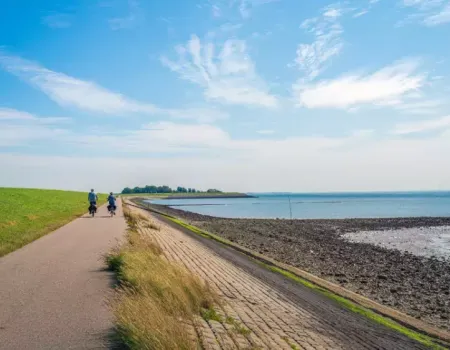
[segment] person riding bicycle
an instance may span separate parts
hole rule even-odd
[[[115,211],[116,209],[116,199],[113,194],[113,192],[110,192],[110,195],[108,197],[108,201],[109,205],[108,206],[108,210],[114,209]]]
[[[90,208],[95,207],[96,210],[96,205],[98,198],[97,194],[94,191],[94,189],[91,189],[91,191],[88,195],[88,200],[90,204]]]

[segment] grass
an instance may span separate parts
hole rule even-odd
[[[69,222],[87,212],[88,204],[87,199],[88,193],[67,191],[9,188],[0,188],[0,256],[5,255],[37,239]],[[106,195],[99,195],[100,202],[106,201]]]
[[[197,349],[198,345],[190,335],[189,329],[195,322],[195,318],[206,314],[213,315],[213,305],[218,302],[216,294],[199,278],[180,266],[170,262],[163,257],[161,247],[148,235],[144,234],[139,230],[140,226],[145,224],[140,217],[125,209],[124,213],[127,219],[129,226],[126,243],[116,249],[106,257],[108,265],[116,271],[121,285],[117,297],[113,303],[113,309],[116,320],[118,334],[123,342],[132,349]]]
[[[289,345],[292,350],[300,350],[296,345],[291,343],[289,339],[286,337],[282,337],[283,340]]]
[[[251,332],[248,328],[244,327],[240,322],[231,317],[227,317],[225,321],[228,324],[232,325],[235,332],[245,336],[249,335]]]
[[[210,320],[216,321],[222,323],[223,321],[223,317],[217,313],[217,312],[213,307],[209,307],[211,308],[201,310],[201,314],[202,318],[206,321],[212,321]]]
[[[259,260],[254,259],[256,262],[262,265],[269,270],[281,274],[290,279],[322,294],[335,301],[347,309],[363,316],[398,332],[434,350],[444,350],[446,347],[441,346],[435,339],[406,327],[395,321],[357,304],[347,299],[337,295],[302,278],[290,272],[272,265],[267,264]],[[207,238],[213,239],[229,246],[231,242],[218,236],[202,230],[196,227],[186,223],[179,219],[163,213],[159,213],[173,222],[195,233]]]

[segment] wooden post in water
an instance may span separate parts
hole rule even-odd
[[[290,195],[288,195],[289,206],[290,212],[290,220],[292,220],[292,209]]]

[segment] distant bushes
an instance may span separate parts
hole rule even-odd
[[[141,193],[154,194],[179,193],[205,193],[204,191],[199,190],[192,188],[187,188],[179,186],[175,189],[173,189],[166,185],[162,186],[148,185],[144,187],[137,187],[131,188],[127,187],[122,190],[122,194],[137,194]],[[222,191],[215,189],[208,189],[206,192],[207,193],[221,193]]]

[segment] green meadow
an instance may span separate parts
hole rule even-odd
[[[0,256],[5,255],[37,239],[69,222],[87,212],[88,204],[87,198],[88,192],[79,192],[52,190],[26,189],[12,188],[0,188]],[[99,201],[103,203],[106,199],[106,195],[99,195]]]

